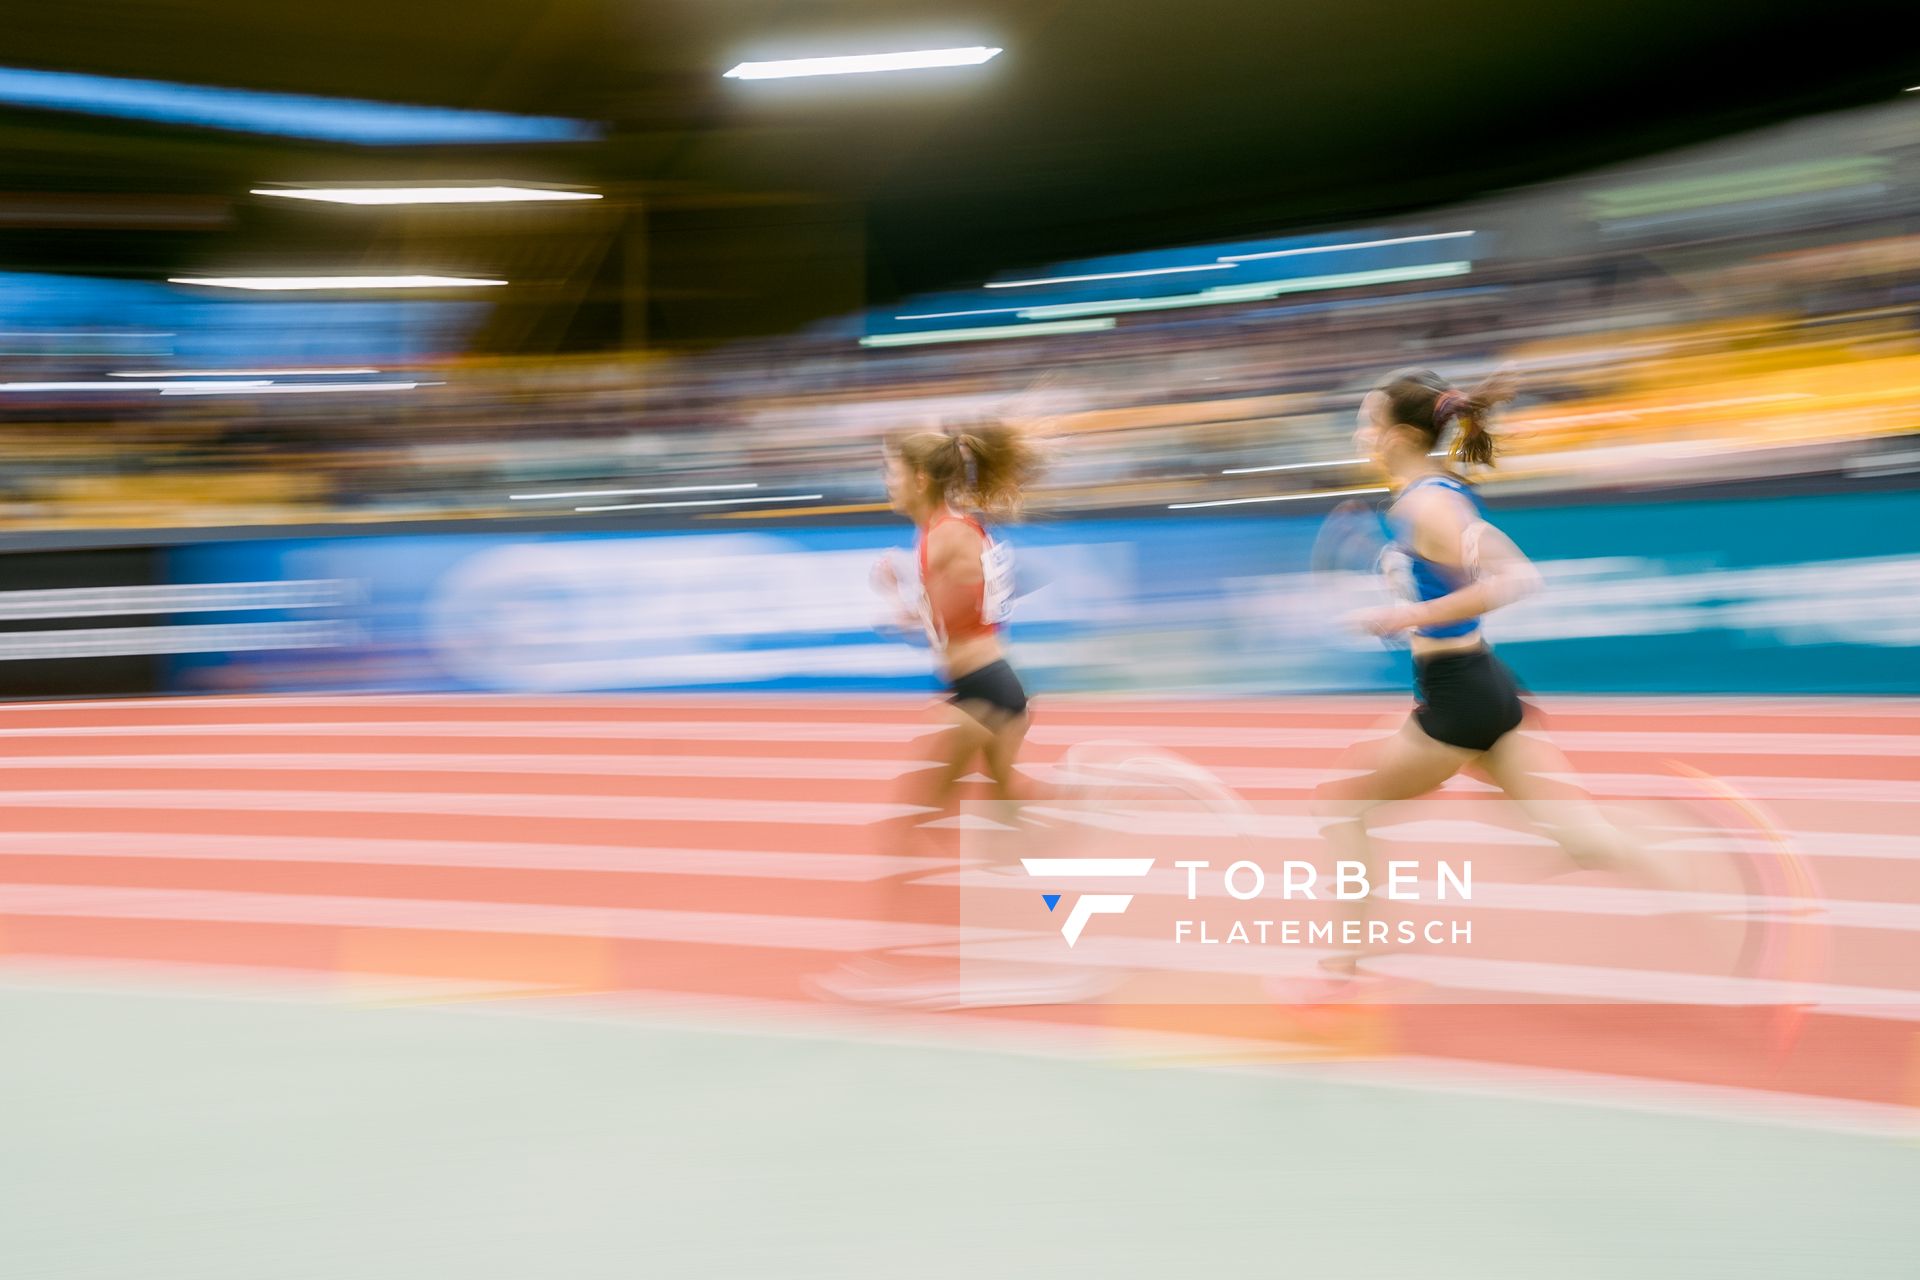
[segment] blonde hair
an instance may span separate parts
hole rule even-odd
[[[920,431],[898,434],[888,439],[887,448],[913,469],[926,475],[940,496],[949,502],[997,515],[1012,515],[1019,510],[1027,486],[1041,468],[1041,451],[1034,439],[1023,430],[1003,422],[982,422],[947,428],[943,431]]]

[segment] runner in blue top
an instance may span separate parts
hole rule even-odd
[[[1463,476],[1443,466],[1433,452],[1451,428],[1453,462],[1486,467],[1493,464],[1494,441],[1487,427],[1492,411],[1513,393],[1499,380],[1464,393],[1428,369],[1393,374],[1362,400],[1355,444],[1385,472],[1394,496],[1385,521],[1392,540],[1380,566],[1402,595],[1402,603],[1363,613],[1355,623],[1382,638],[1407,634],[1415,666],[1416,708],[1396,736],[1364,745],[1347,764],[1366,772],[1321,786],[1317,803],[1337,857],[1371,863],[1365,820],[1374,807],[1427,794],[1470,764],[1500,786],[1582,866],[1647,869],[1631,841],[1602,817],[1583,788],[1563,779],[1572,772],[1565,756],[1543,736],[1518,732],[1529,714],[1513,675],[1489,648],[1481,625],[1483,616],[1538,589],[1540,576],[1511,540],[1488,522],[1484,506]],[[1348,953],[1327,962],[1331,969],[1350,971],[1358,957]]]

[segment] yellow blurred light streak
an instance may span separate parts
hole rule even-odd
[[[798,507],[741,512],[711,513],[697,518],[712,520],[735,520],[762,519],[801,515],[830,515],[889,511],[893,507],[888,503],[865,503],[822,506]]]
[[[824,494],[801,494],[797,495],[774,495],[738,498],[682,501],[655,503],[600,505],[574,508],[577,513],[721,506],[751,503],[786,501],[791,502],[802,502],[822,499]]]

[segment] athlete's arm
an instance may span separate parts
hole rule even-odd
[[[892,633],[897,633],[910,639],[923,633],[923,621],[907,603],[893,557],[884,554],[874,565],[870,577],[872,587],[891,611],[890,620],[883,630]]]
[[[968,525],[956,519],[936,526],[928,537],[926,587],[930,612],[944,636],[978,623],[984,572],[981,560],[982,544],[980,536]]]
[[[1468,500],[1436,488],[1410,496],[1416,504],[1411,513],[1416,551],[1426,558],[1461,571],[1467,582],[1459,589],[1435,600],[1380,611],[1367,620],[1367,628],[1378,634],[1440,626],[1478,617],[1532,594],[1541,584],[1540,574],[1509,537],[1482,519]]]

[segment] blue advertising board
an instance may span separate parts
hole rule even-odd
[[[684,689],[932,689],[930,655],[876,629],[888,614],[868,585],[872,562],[910,540],[905,525],[687,533],[409,533],[185,545],[167,554],[173,582],[339,581],[347,592],[338,642],[325,647],[179,656],[171,661],[175,689],[602,691]],[[1528,686],[1544,692],[1920,693],[1920,492],[1858,494],[1496,508],[1495,518],[1541,567],[1547,590],[1491,618],[1488,633]],[[1242,693],[1405,688],[1407,659],[1341,627],[1338,599],[1307,569],[1318,518],[1260,514],[1221,518],[1091,519],[1026,524],[1009,530],[1026,586],[1010,634],[1016,661],[1035,689]]]

